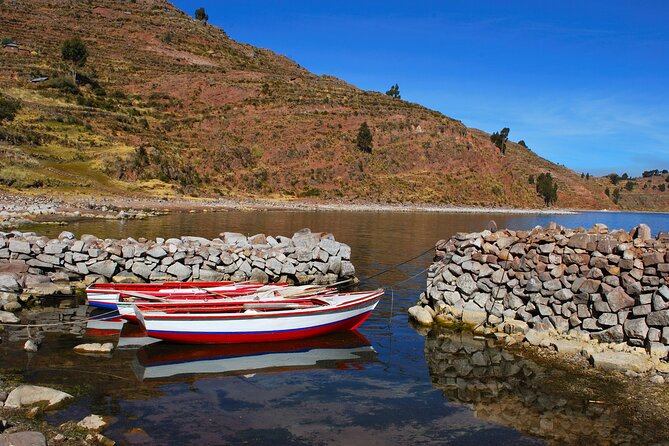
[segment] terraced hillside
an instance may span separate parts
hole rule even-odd
[[[195,20],[166,1],[154,0],[96,0],[90,1],[38,0],[0,2],[0,38],[16,41],[18,48],[6,47],[0,51],[0,88],[5,97],[20,101],[21,107],[14,120],[0,123],[0,182],[8,188],[69,193],[235,196],[282,198],[315,197],[319,199],[527,207],[541,207],[543,201],[527,178],[549,171],[559,184],[557,206],[579,208],[616,208],[599,181],[582,179],[579,174],[541,158],[526,148],[509,142],[505,155],[490,141],[490,135],[427,108],[375,92],[364,91],[333,77],[314,75],[287,58],[270,51],[235,42],[220,29]],[[60,53],[62,42],[77,35],[87,47],[89,56],[75,86]],[[373,153],[362,152],[356,145],[358,127],[367,121],[373,133]],[[46,82],[30,83],[34,77],[49,77]]]

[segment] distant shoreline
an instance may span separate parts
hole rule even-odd
[[[19,226],[22,220],[52,220],[56,218],[62,218],[67,220],[85,218],[121,219],[132,218],[143,218],[173,212],[205,212],[231,210],[256,210],[267,211],[274,210],[315,212],[319,211],[346,212],[418,212],[464,214],[512,214],[559,215],[578,214],[578,210],[554,208],[525,208],[464,206],[419,204],[410,203],[404,204],[358,203],[342,202],[323,202],[307,200],[284,201],[280,200],[243,198],[194,198],[182,197],[169,199],[144,197],[62,197],[36,196],[0,192],[0,219],[5,221],[4,227],[11,226],[12,219]]]

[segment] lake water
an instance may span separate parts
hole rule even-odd
[[[632,438],[653,441],[652,429],[634,425],[610,408],[589,404],[607,390],[585,381],[577,390],[569,386],[570,376],[515,357],[488,342],[463,335],[433,332],[426,338],[409,325],[407,313],[425,287],[425,269],[430,265],[434,243],[458,231],[482,231],[492,218],[500,228],[527,229],[554,221],[569,227],[590,227],[597,222],[628,230],[641,222],[649,224],[654,233],[669,230],[669,216],[663,214],[585,213],[574,215],[530,215],[352,212],[226,211],[200,214],[179,213],[140,221],[81,221],[64,227],[79,236],[85,233],[114,238],[194,235],[212,238],[224,231],[290,236],[301,228],[333,233],[337,239],[351,245],[358,276],[365,279],[413,257],[420,257],[370,280],[363,280],[362,288],[385,287],[385,297],[357,335],[346,334],[309,343],[235,349],[220,347],[181,347],[156,344],[138,349],[118,349],[110,359],[76,356],[70,348],[81,341],[72,335],[50,335],[38,353],[31,358],[19,351],[20,343],[5,342],[0,348],[3,367],[12,367],[29,380],[65,385],[80,384],[81,399],[48,417],[55,423],[95,413],[112,416],[114,421],[104,434],[122,444],[366,445],[421,444],[556,444],[575,443],[602,444],[624,442]],[[65,228],[46,226],[34,230],[54,237]]]

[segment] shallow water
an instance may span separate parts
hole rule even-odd
[[[663,214],[587,213],[572,215],[525,215],[358,212],[228,211],[202,214],[174,214],[141,221],[81,221],[62,227],[44,226],[33,229],[54,237],[63,229],[110,238],[194,235],[212,238],[224,231],[287,236],[304,227],[331,233],[352,247],[353,261],[361,278],[372,276],[421,253],[425,254],[391,271],[363,282],[362,288],[384,287],[387,293],[368,321],[359,330],[361,337],[339,336],[321,344],[280,346],[252,351],[185,347],[171,348],[155,344],[138,349],[119,349],[109,358],[81,357],[70,349],[82,340],[71,334],[49,335],[40,351],[31,357],[20,351],[21,341],[5,342],[0,348],[2,367],[14,369],[30,380],[74,387],[83,398],[48,417],[55,423],[96,413],[115,417],[105,434],[121,444],[348,444],[352,445],[401,444],[558,444],[581,442],[592,444],[626,441],[628,433],[614,427],[626,422],[595,407],[585,407],[581,392],[537,390],[546,374],[539,368],[480,341],[459,339],[458,335],[431,333],[426,339],[410,326],[405,310],[414,304],[425,285],[425,270],[431,261],[433,243],[456,232],[482,230],[492,218],[502,228],[526,229],[552,221],[572,227],[606,223],[609,227],[630,229],[641,222],[649,224],[654,232],[669,231],[669,216]],[[591,422],[605,432],[598,436],[577,430]],[[495,361],[469,364],[477,352]],[[559,426],[573,426],[568,435],[557,434]]]

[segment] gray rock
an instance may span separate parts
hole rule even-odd
[[[628,295],[621,287],[617,287],[611,291],[606,294],[606,299],[609,306],[613,312],[617,312],[622,309],[634,306],[635,300]]]
[[[0,434],[0,446],[47,446],[47,442],[44,434],[36,431],[25,431],[21,432],[7,433]]]
[[[5,407],[17,408],[34,404],[40,402],[46,401],[49,407],[57,404],[67,399],[72,398],[72,396],[64,392],[49,388],[40,386],[28,385],[21,385],[10,392],[5,403]]]
[[[471,295],[475,291],[477,290],[477,284],[469,273],[465,273],[458,278],[456,282],[457,288],[463,293],[467,295]]]
[[[516,310],[522,306],[524,304],[522,300],[517,296],[513,294],[506,294],[503,299],[504,307]]]
[[[486,312],[482,310],[476,310],[469,307],[464,307],[462,313],[462,321],[466,324],[477,326],[484,324],[486,321],[488,316]]]
[[[11,239],[8,246],[9,251],[14,253],[31,254],[31,248],[30,243],[24,240]]]
[[[114,261],[110,260],[103,260],[105,261],[97,262],[88,266],[88,270],[93,273],[101,275],[109,279],[113,276],[116,271],[118,265]]]
[[[592,337],[601,341],[602,342],[624,342],[624,334],[622,326],[616,325],[612,327],[602,331],[590,333]]]
[[[166,272],[171,275],[176,276],[178,281],[183,281],[189,278],[192,274],[192,270],[189,266],[176,262],[169,266]]]
[[[410,307],[408,311],[409,315],[419,324],[428,326],[432,325],[434,321],[431,313],[424,307],[420,305],[415,305],[417,306]]]
[[[0,311],[0,323],[7,324],[12,324],[20,322],[20,319],[12,313],[8,311]],[[5,304],[5,308],[6,306],[10,304]],[[16,303],[18,302],[14,302],[12,303]],[[20,305],[19,303],[19,307],[20,309]]]
[[[542,286],[542,282],[536,277],[531,277],[528,281],[525,287],[525,290],[529,293],[533,293],[538,292],[541,290]]]
[[[74,347],[73,350],[78,353],[85,354],[101,354],[105,355],[111,353],[114,347],[113,343],[110,342],[106,343],[90,343],[80,344]]]
[[[569,289],[562,289],[558,291],[554,294],[555,298],[563,302],[569,301],[573,299],[573,292]]]
[[[0,273],[0,292],[15,291],[20,291],[21,287],[18,282],[14,273]]]
[[[622,371],[630,370],[639,373],[645,373],[653,369],[653,363],[644,355],[622,352],[604,351],[606,352],[596,352],[591,354],[590,360],[595,367],[605,370]]]
[[[139,262],[135,261],[132,266],[131,271],[135,274],[146,279],[150,277],[155,268],[154,266],[150,266],[144,263]]]
[[[669,308],[664,310],[651,312],[646,318],[646,323],[650,326],[669,326]]]
[[[251,273],[249,280],[253,282],[268,283],[269,281],[269,277],[263,270],[256,268],[254,268]]]
[[[342,260],[341,265],[341,269],[340,276],[343,277],[351,277],[355,275],[355,269],[353,265],[350,261]],[[342,258],[344,258],[343,255]]]
[[[559,279],[553,279],[543,283],[543,287],[547,290],[552,291],[556,291],[562,288],[562,284]]]
[[[602,326],[609,327],[618,324],[618,318],[616,314],[614,313],[604,313],[600,315],[598,319],[598,323]]]

